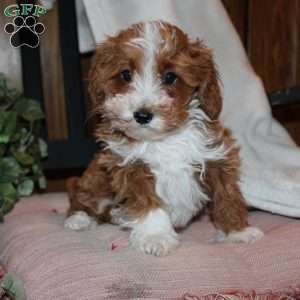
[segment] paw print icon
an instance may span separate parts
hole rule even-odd
[[[10,43],[12,47],[17,48],[23,46],[27,46],[31,48],[36,48],[39,44],[39,37],[45,30],[45,26],[41,23],[36,21],[36,19],[32,16],[28,16],[25,18],[21,16],[16,16],[12,22],[5,25],[4,30],[7,34],[10,34]]]

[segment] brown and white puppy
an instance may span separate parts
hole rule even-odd
[[[92,65],[89,78],[89,89],[94,108],[93,112],[98,115],[96,138],[106,143],[106,149],[97,155],[81,178],[72,178],[68,183],[71,206],[65,226],[75,230],[81,230],[90,227],[94,220],[101,222],[112,222],[132,229],[130,239],[131,245],[147,253],[160,256],[168,253],[178,245],[178,236],[174,229],[186,226],[199,212],[207,204],[214,225],[219,230],[218,239],[241,242],[253,242],[263,235],[259,229],[248,226],[246,205],[239,187],[239,150],[234,141],[229,130],[223,128],[218,119],[222,105],[222,98],[218,82],[218,76],[211,51],[200,41],[192,41],[177,27],[164,22],[154,21],[134,25],[107,40],[98,46]]]

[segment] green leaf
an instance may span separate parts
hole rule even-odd
[[[13,184],[9,183],[0,183],[0,192],[1,196],[5,199],[16,199],[17,197],[16,189],[14,188]]]
[[[27,153],[22,151],[17,151],[13,152],[13,154],[14,156],[20,164],[24,166],[29,166],[33,164],[34,162],[34,157]]]
[[[4,134],[0,134],[0,143],[3,144],[7,144],[9,140],[9,136],[8,136]]]
[[[16,132],[11,138],[11,142],[16,142],[21,139],[21,135],[22,136],[20,132]]]
[[[4,74],[2,73],[0,73],[0,89],[2,90],[6,90],[7,88],[7,81]]]
[[[47,182],[45,176],[40,176],[42,177],[39,177],[38,181],[38,185],[40,189],[46,189],[47,185]]]
[[[38,101],[30,99],[21,98],[16,104],[15,107],[16,111],[26,120],[30,122],[32,122],[44,118],[44,114]]]
[[[30,179],[26,179],[21,183],[19,184],[17,189],[18,195],[19,197],[26,196],[30,196],[32,194],[34,187],[34,182]]]
[[[8,117],[6,121],[6,124],[4,125],[4,129],[2,134],[0,135],[7,137],[8,142],[14,134],[16,130],[17,124],[17,114],[13,112],[11,112]]]
[[[25,112],[27,111],[27,107],[28,99],[24,98],[25,97],[20,97],[16,103],[15,105],[15,109],[17,113],[21,115]]]
[[[17,200],[17,192],[12,183],[0,183],[0,194],[1,198],[0,209],[1,214],[4,215],[10,211],[14,206]]]
[[[20,139],[19,137],[20,143],[21,145],[25,145],[28,139],[28,137],[29,131],[25,128],[21,128],[20,133],[19,131],[20,135]]]
[[[19,97],[20,97],[20,93],[16,90],[18,89],[12,88],[11,88],[7,90],[7,97],[14,101]]]
[[[4,75],[0,73],[0,222],[6,213],[13,207],[19,196],[24,196],[29,195],[34,191],[35,184],[41,188],[46,188],[46,182],[40,161],[47,156],[47,145],[45,141],[39,138],[38,133],[41,126],[41,119],[45,117],[40,104],[37,100],[27,98],[21,94],[14,88],[10,88]]]
[[[11,136],[15,133],[17,124],[17,113],[15,112],[10,112],[7,117],[6,123],[5,126],[4,132]]]
[[[0,111],[0,132],[2,132],[7,116],[7,112],[3,111]]]
[[[46,158],[48,155],[48,146],[44,140],[40,138],[38,139],[40,154],[41,154],[41,158]]]
[[[20,278],[13,274],[9,273],[4,276],[3,281],[1,284],[1,286],[7,295],[16,300],[24,300],[26,299],[24,285]]]
[[[22,172],[22,171],[19,164],[18,163],[15,158],[11,157],[5,157],[0,159],[0,183],[7,183],[12,182],[18,178]]]
[[[8,143],[11,137],[12,137],[16,130],[17,122],[17,114],[14,112],[9,112],[3,111],[5,112],[0,112],[0,143]]]
[[[0,158],[3,156],[6,150],[6,145],[0,143]]]
[[[33,174],[36,175],[41,173],[40,166],[38,164],[34,164],[32,167]]]

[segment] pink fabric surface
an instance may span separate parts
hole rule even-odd
[[[250,223],[263,229],[266,235],[263,239],[252,245],[212,243],[212,239],[215,233],[215,229],[206,217],[195,222],[181,233],[181,247],[171,255],[160,258],[149,256],[130,248],[128,244],[129,232],[107,224],[87,232],[74,232],[63,228],[64,212],[67,207],[67,199],[65,194],[49,194],[41,196],[36,196],[20,201],[11,214],[6,217],[4,225],[0,225],[0,260],[8,270],[20,276],[24,282],[28,300],[72,300],[125,299],[182,299],[183,294],[202,295],[210,293],[228,293],[234,290],[253,291],[259,293],[278,292],[300,284],[300,224],[299,220],[258,212],[251,213]]]

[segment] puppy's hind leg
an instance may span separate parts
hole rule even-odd
[[[97,223],[110,222],[109,212],[112,205],[112,194],[110,186],[110,182],[107,174],[104,169],[100,167],[98,159],[94,159],[81,177],[72,177],[67,180],[67,187],[70,203],[70,208],[68,212],[68,217],[65,221],[65,227],[74,230],[85,230],[95,226]]]
[[[69,229],[78,231],[90,229],[90,228],[95,226],[94,212],[92,208],[93,201],[88,201],[88,205],[84,205],[80,200],[80,199],[85,197],[80,190],[79,183],[80,177],[72,177],[67,180],[67,188],[69,196],[70,204],[70,208],[68,212],[68,216],[64,223],[64,227]]]
[[[218,231],[216,238],[217,241],[232,242],[252,243],[263,237],[263,233],[260,229],[248,225],[248,214],[246,204],[243,196],[238,185],[238,174],[233,165],[230,168],[227,164],[231,162],[229,161],[213,165],[211,164],[208,173],[209,178],[212,202],[211,201],[210,211],[211,217],[214,224]]]

